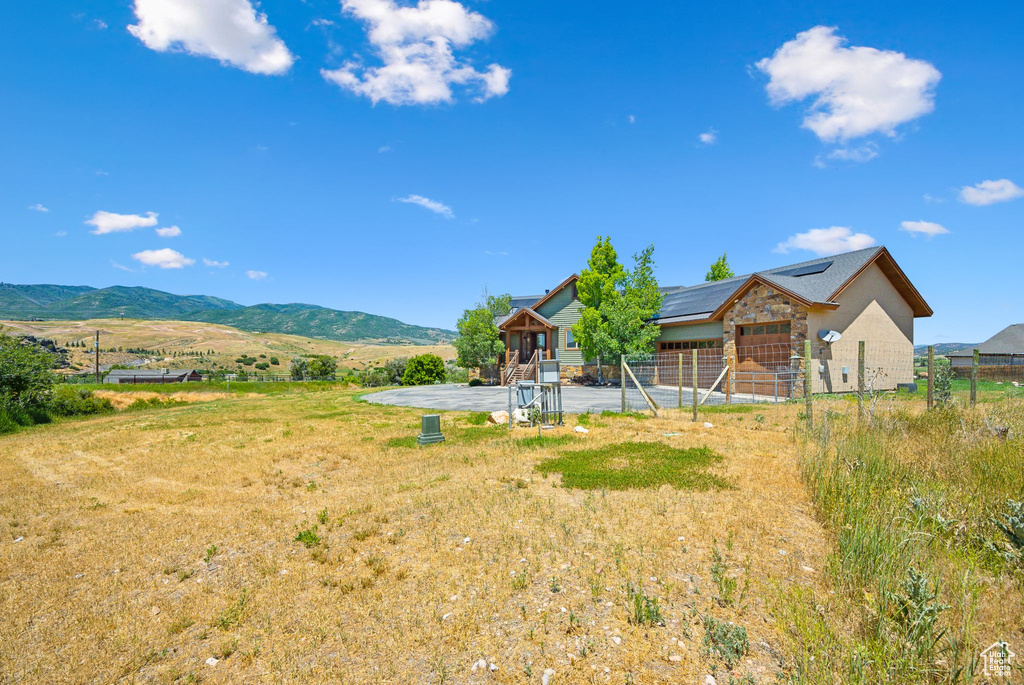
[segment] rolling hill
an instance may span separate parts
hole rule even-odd
[[[971,349],[975,344],[965,343],[937,343],[935,346],[935,353],[938,355],[943,355],[964,349]],[[915,345],[914,351],[916,355],[927,355],[928,344]]]
[[[98,289],[86,286],[34,285],[0,284],[0,319],[27,320],[31,319],[60,321],[124,317],[129,319],[198,321],[228,325],[246,331],[281,333],[349,342],[374,342],[432,344],[449,342],[455,335],[453,331],[410,325],[393,318],[354,311],[340,311],[309,304],[263,304],[247,306],[216,297],[197,295],[178,295],[148,288],[116,286]]]

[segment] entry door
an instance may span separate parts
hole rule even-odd
[[[536,333],[524,332],[522,335],[521,341],[520,362],[526,364],[532,356],[536,347]]]

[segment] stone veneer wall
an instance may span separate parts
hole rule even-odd
[[[763,323],[790,321],[791,325],[790,342],[793,350],[803,357],[803,342],[808,339],[807,316],[807,308],[799,303],[792,302],[790,298],[764,285],[758,284],[737,301],[724,315],[723,344],[726,356],[735,360],[736,352],[736,330],[739,326]],[[798,384],[793,397],[803,397],[803,388]],[[803,368],[802,360],[798,367]]]

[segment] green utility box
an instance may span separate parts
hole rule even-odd
[[[439,443],[445,441],[445,436],[441,433],[440,424],[440,415],[422,415],[421,433],[417,438],[417,445],[425,445]]]

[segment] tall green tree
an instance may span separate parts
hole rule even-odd
[[[628,271],[618,262],[617,255],[608,238],[598,237],[586,269],[581,273],[577,288],[584,309],[579,320],[572,328],[586,358],[597,360],[599,376],[603,376],[603,362],[616,363],[622,354],[633,354],[651,351],[654,341],[660,333],[660,326],[649,321],[661,308],[662,297],[654,274],[653,244],[634,256],[635,264],[632,271]]]
[[[497,359],[504,354],[505,346],[500,339],[500,333],[495,323],[495,317],[507,315],[511,309],[511,296],[507,294],[492,296],[485,291],[483,299],[472,309],[466,309],[456,325],[460,336],[453,343],[458,353],[457,364],[466,369],[477,368],[487,370],[489,376],[493,381],[493,373]]]
[[[735,274],[728,264],[727,259],[727,253],[723,253],[715,262],[711,264],[709,272],[707,272],[705,280],[708,282],[724,280],[735,276]]]

